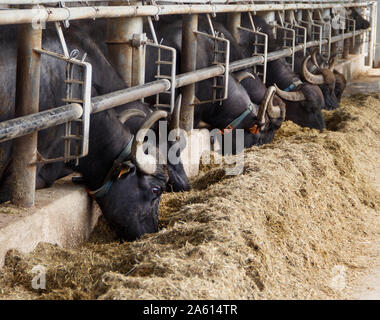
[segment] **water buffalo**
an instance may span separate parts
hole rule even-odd
[[[303,83],[297,74],[294,73],[283,59],[268,62],[267,71],[267,85],[273,85],[277,86],[277,95],[286,102],[286,120],[290,120],[302,126],[319,129],[325,128],[325,124],[321,110],[325,104],[323,94],[318,86],[307,83]],[[268,39],[269,43],[268,48],[269,51],[274,51],[279,49],[278,45],[276,42],[271,28],[265,20],[258,16],[253,16],[253,20],[256,27],[268,35]],[[240,37],[239,44],[242,52],[245,52],[245,55],[251,55],[253,51],[254,35],[249,32],[240,31]],[[249,28],[249,22],[246,16],[242,14],[242,25]]]
[[[322,130],[326,127],[321,110],[325,104],[322,92],[318,86],[303,82],[300,79],[282,59],[268,62],[268,84],[277,86],[277,93],[282,99],[286,101],[286,119],[290,120],[301,126],[313,128]]]
[[[140,103],[137,105],[130,105],[123,108],[123,111],[119,113],[119,119],[123,122],[126,127],[130,129],[132,133],[136,135],[144,121],[146,116],[151,113],[151,107],[146,103]],[[169,180],[166,187],[167,191],[181,192],[182,191],[190,191],[190,184],[184,170],[182,160],[175,163],[170,162],[170,157],[168,157],[167,161],[164,162],[168,164],[168,167]],[[180,144],[180,141],[173,140],[175,141],[169,140],[165,133],[160,133],[160,129],[158,121],[151,129],[155,131],[156,139],[155,143],[158,147],[160,143],[167,143],[166,150],[170,150],[172,148],[180,150],[180,145],[175,148],[175,144]],[[179,129],[180,100],[177,100],[175,107],[169,121],[164,122],[163,125],[166,126],[165,130],[168,135],[173,130]],[[177,153],[177,157],[179,157],[180,153]]]
[[[259,105],[266,101],[271,92],[275,92],[275,87],[267,88],[258,75],[257,76],[251,68],[233,73],[232,76],[241,83],[246,90],[252,102]],[[269,105],[266,111],[266,115],[267,119],[265,129],[259,133],[262,137],[261,143],[270,143],[274,136],[275,131],[280,128],[286,114],[285,104],[275,93],[272,99],[269,100]],[[220,23],[216,22],[214,25],[215,29],[223,34],[230,42],[230,60],[231,62],[240,60],[252,56],[242,50],[237,42],[230,32]]]
[[[310,54],[303,58],[303,53],[297,52],[295,56],[295,72],[302,76],[302,80],[306,81],[311,84],[318,85],[320,88],[323,94],[325,102],[324,109],[331,110],[335,109],[339,107],[339,100],[336,93],[341,96],[345,87],[345,80],[343,75],[336,71],[334,69],[337,59],[336,57],[330,59],[330,64],[326,67],[321,67],[317,61],[317,47],[310,56]]]
[[[368,21],[362,17],[360,13],[354,8],[350,9],[349,10],[349,17],[355,20],[355,24],[356,30],[362,30],[367,29],[371,26],[370,25],[369,21]]]
[[[344,75],[336,70],[335,71],[335,66],[337,62],[337,56],[335,55],[331,56],[329,60],[328,61],[321,56],[318,52],[318,49],[314,49],[312,53],[312,58],[311,60],[313,64],[311,67],[313,70],[311,71],[315,71],[322,66],[322,68],[332,70],[335,77],[335,94],[338,101],[339,103],[340,101],[343,93],[346,87],[347,83],[347,81]],[[308,68],[309,70],[310,63],[308,63]]]
[[[158,206],[160,198],[168,180],[168,172],[166,166],[158,165],[153,169],[140,161],[136,156],[139,145],[129,129],[121,123],[115,111],[110,110],[91,115],[89,146],[89,154],[78,162],[42,164],[37,167],[37,175],[36,188],[48,187],[57,179],[75,171],[83,175],[84,182],[90,193],[97,201],[106,219],[121,239],[133,240],[146,233],[158,231]],[[16,48],[17,28],[12,26],[0,27],[1,66],[0,79],[2,84],[0,94],[2,99],[1,120],[3,121],[14,117],[16,65]],[[105,93],[121,88],[118,76],[96,45],[81,31],[74,28],[67,33],[66,38],[69,47],[80,49],[88,54],[88,61],[94,66],[93,75],[93,94]],[[66,64],[42,55],[41,69],[40,111],[63,104],[62,99],[65,95],[65,88],[62,83]],[[62,137],[65,133],[62,125],[39,132],[39,155],[45,158],[53,158],[63,154]],[[0,143],[1,155],[1,171],[0,192],[1,202],[9,200],[9,185],[12,178],[12,159],[11,154],[12,142]],[[61,47],[54,29],[50,26],[44,31],[43,48],[60,53]],[[150,127],[157,121],[168,116],[164,111],[148,115],[139,129]],[[137,108],[140,102],[133,102],[129,107]]]
[[[271,141],[275,127],[270,125],[271,122],[269,114],[276,117],[276,119],[281,118],[282,114],[278,107],[273,105],[272,100],[273,94],[266,94],[266,87],[264,93],[265,99],[257,99],[258,104],[252,102],[249,95],[244,87],[240,82],[248,78],[239,80],[234,76],[229,76],[228,87],[228,98],[221,103],[195,104],[194,125],[196,128],[201,121],[207,123],[211,128],[228,129],[229,124],[233,123],[233,129],[245,129],[244,134],[244,146],[249,147],[253,145],[259,145]],[[181,19],[170,23],[160,23],[157,28],[157,35],[164,35],[163,44],[174,48],[178,51],[177,60],[177,70],[179,70],[181,55],[182,25]],[[197,46],[197,70],[212,65],[213,53],[213,41],[205,36],[198,35]],[[212,80],[208,79],[197,84],[196,89],[196,97],[200,100],[208,100],[210,96],[212,84]],[[208,25],[204,20],[200,18],[198,28],[201,32],[209,32]],[[146,80],[151,82],[154,78],[154,70],[147,68]],[[157,60],[154,52],[147,50],[148,61],[153,61]],[[239,118],[242,114],[246,115],[241,119],[234,123],[234,121]]]

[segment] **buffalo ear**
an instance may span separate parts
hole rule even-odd
[[[135,167],[132,162],[128,161],[124,161],[126,162],[121,163],[118,169],[117,178],[118,179],[119,179],[126,175],[130,173],[133,168],[135,168]]]

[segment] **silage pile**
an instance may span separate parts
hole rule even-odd
[[[88,243],[75,250],[64,249],[48,244],[40,244],[32,254],[22,254],[16,251],[8,252],[5,268],[0,280],[0,298],[17,297],[53,299],[260,299],[324,299],[348,297],[351,281],[370,266],[366,243],[380,237],[379,215],[380,197],[374,187],[380,164],[380,103],[379,96],[358,97],[343,101],[343,107],[336,111],[325,113],[329,129],[321,133],[315,130],[303,129],[288,121],[278,133],[273,144],[246,150],[244,175],[226,176],[222,167],[205,165],[202,175],[193,182],[194,189],[188,193],[164,195],[160,208],[160,233],[145,236],[136,242],[121,244],[113,239],[102,221]],[[37,292],[31,289],[32,267],[41,264],[47,269],[47,289]],[[337,270],[344,270],[346,289],[336,282]]]

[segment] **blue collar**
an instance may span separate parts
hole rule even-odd
[[[227,125],[225,129],[221,130],[222,136],[224,133],[228,133],[239,125],[253,110],[253,103],[251,102],[247,107],[247,109],[242,113],[228,125]]]
[[[317,66],[314,65],[308,70],[312,73],[317,69]]]
[[[93,191],[87,189],[88,194],[92,197],[95,198],[101,198],[103,197],[107,194],[110,189],[112,185],[114,180],[113,177],[113,172],[120,164],[128,159],[131,154],[132,143],[134,139],[134,135],[132,135],[130,140],[126,146],[121,152],[118,157],[114,160],[113,164],[106,177],[105,180],[104,184],[99,188]]]
[[[302,84],[302,81],[300,80],[298,80],[296,81],[291,84],[290,85],[290,86],[283,90],[286,92],[290,92],[291,91],[298,86]]]

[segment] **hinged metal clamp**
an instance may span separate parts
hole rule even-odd
[[[47,159],[40,156],[34,164],[46,163],[50,163],[62,161],[67,162],[74,159],[78,164],[79,158],[86,156],[88,153],[91,104],[92,65],[85,61],[86,57],[86,52],[79,60],[79,50],[75,49],[69,54],[67,50],[67,46],[59,23],[57,23],[56,28],[62,46],[63,54],[53,52],[43,49],[34,49],[34,51],[62,61],[66,62],[65,75],[66,96],[62,101],[66,103],[77,103],[81,105],[83,110],[82,117],[77,120],[66,122],[65,127],[65,134],[62,138],[64,142],[64,156],[51,159]],[[79,96],[74,97],[74,87],[77,88],[76,92],[79,92]],[[78,72],[74,71],[78,68]],[[74,75],[78,76],[75,79]]]
[[[230,44],[229,40],[224,37],[223,33],[215,32],[210,15],[206,14],[207,19],[211,34],[199,31],[194,31],[195,34],[203,36],[209,38],[213,40],[213,65],[222,65],[224,68],[224,73],[219,76],[213,77],[212,94],[212,98],[207,100],[200,101],[196,101],[195,104],[202,104],[219,102],[221,104],[223,100],[227,99],[228,95],[229,64],[230,52]]]
[[[174,48],[167,46],[163,45],[158,42],[156,34],[151,17],[149,15],[147,18],[152,36],[153,40],[146,39],[139,43],[142,44],[145,40],[145,45],[157,48],[157,59],[155,62],[157,66],[157,71],[155,77],[157,79],[167,79],[170,83],[170,91],[163,92],[156,95],[156,99],[154,107],[159,108],[170,109],[170,113],[172,113],[174,109],[175,100],[176,78],[176,56],[177,52]],[[167,95],[170,94],[170,104],[162,103],[161,98],[162,95]],[[170,52],[170,60],[163,60],[162,54],[162,50]],[[142,40],[140,37],[138,41]]]
[[[254,39],[252,56],[263,56],[263,63],[255,65],[252,67],[254,71],[257,75],[261,77],[263,83],[266,83],[267,69],[268,42],[268,34],[261,32],[261,30],[254,25],[253,17],[251,12],[247,12],[250,22],[250,28],[246,28],[241,26],[238,27],[239,30],[252,33],[254,35]],[[262,68],[260,71],[258,67]]]

